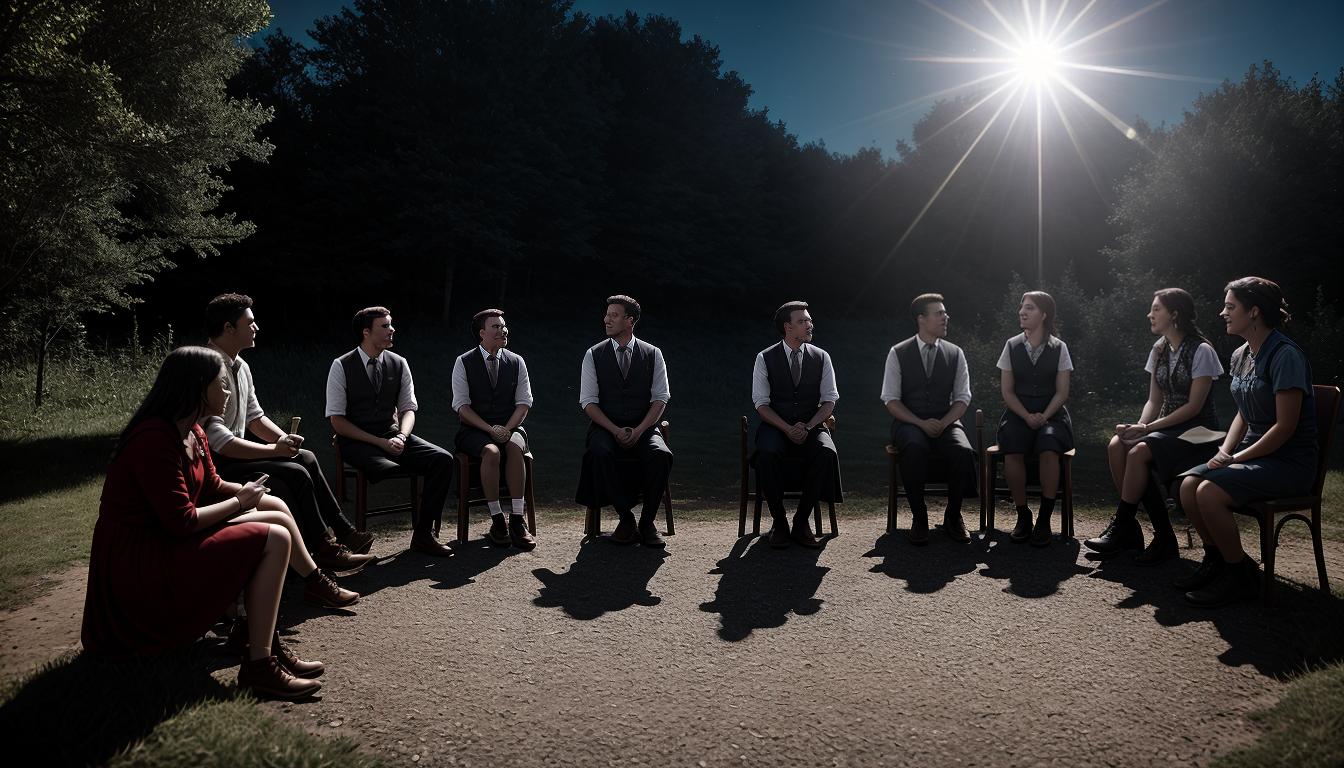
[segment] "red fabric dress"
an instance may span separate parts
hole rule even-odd
[[[207,505],[225,498],[202,429],[193,425],[200,451],[194,460],[188,458],[176,425],[162,419],[150,419],[136,426],[107,473],[93,537],[81,639],[86,650],[98,655],[121,656],[153,654],[192,643],[216,622],[244,588],[261,559],[269,527],[261,523],[220,524],[201,530],[197,527],[196,504]]]

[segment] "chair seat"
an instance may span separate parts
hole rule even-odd
[[[1318,501],[1313,497],[1292,497],[1253,502],[1247,504],[1246,509],[1259,513],[1260,512],[1278,513],[1311,510]]]

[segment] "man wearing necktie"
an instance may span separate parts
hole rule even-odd
[[[753,368],[752,400],[761,420],[757,428],[753,460],[762,491],[775,523],[768,537],[772,548],[786,548],[791,540],[811,549],[821,547],[808,522],[813,508],[823,498],[839,500],[838,454],[831,434],[825,425],[839,398],[830,354],[811,344],[814,327],[807,302],[792,301],[777,308],[773,321],[783,340],[757,354]],[[791,527],[783,505],[783,462],[786,457],[804,460],[802,493]]]
[[[412,511],[413,533],[409,549],[433,556],[449,557],[453,551],[438,541],[433,532],[451,489],[454,462],[452,454],[436,445],[412,435],[418,410],[410,368],[404,358],[390,351],[395,331],[389,309],[371,306],[356,313],[352,324],[360,346],[333,361],[327,380],[325,413],[336,433],[344,461],[375,475],[400,466],[426,478],[418,509]]]
[[[455,450],[479,459],[482,485],[493,523],[487,538],[496,546],[514,546],[525,551],[535,549],[536,541],[526,524],[524,499],[525,479],[524,454],[527,450],[527,435],[521,426],[533,402],[527,368],[523,359],[506,348],[510,334],[501,309],[481,310],[473,316],[471,327],[479,345],[458,357],[452,372],[452,407],[459,417],[460,427],[455,439]],[[501,458],[504,463],[510,506],[507,524],[500,500],[499,483]]]
[[[936,454],[948,462],[948,500],[942,529],[951,540],[962,543],[970,541],[960,513],[963,497],[976,489],[974,452],[960,420],[971,400],[968,370],[963,350],[945,340],[949,318],[942,295],[930,292],[916,297],[909,308],[917,329],[916,335],[893,346],[887,355],[881,398],[893,418],[890,443],[898,450],[901,474],[912,510],[911,543],[926,544],[929,530],[924,494],[929,456]]]
[[[670,397],[666,367],[660,349],[634,337],[633,331],[642,311],[638,302],[627,295],[608,296],[604,323],[607,339],[586,351],[581,368],[580,406],[590,419],[586,442],[586,462],[590,471],[582,477],[575,501],[583,505],[613,505],[621,519],[609,540],[620,545],[640,542],[645,546],[661,548],[666,545],[655,524],[656,513],[667,486],[673,456],[657,428]],[[638,521],[634,518],[633,505],[617,472],[616,459],[628,456],[638,457],[643,469],[643,506]]]

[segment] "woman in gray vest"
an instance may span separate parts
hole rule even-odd
[[[1112,554],[1126,549],[1143,550],[1135,560],[1147,566],[1178,557],[1178,547],[1166,507],[1167,490],[1177,475],[1191,466],[1207,462],[1217,451],[1216,441],[1197,443],[1182,439],[1182,434],[1196,426],[1215,431],[1219,425],[1210,392],[1213,381],[1223,373],[1222,364],[1196,324],[1197,315],[1193,298],[1181,288],[1167,288],[1155,292],[1148,316],[1151,331],[1160,337],[1151,350],[1144,370],[1149,374],[1149,397],[1136,424],[1118,424],[1107,448],[1112,477],[1120,499],[1114,518],[1101,536],[1084,541],[1086,546],[1099,553]],[[1144,550],[1143,534],[1135,515],[1141,500],[1153,526],[1153,542]]]
[[[1006,407],[998,428],[997,443],[1004,458],[1005,474],[1018,515],[1017,523],[1009,538],[1016,543],[1030,539],[1033,546],[1047,546],[1051,537],[1050,520],[1059,486],[1060,455],[1073,448],[1071,420],[1065,405],[1069,392],[1070,376],[1073,366],[1066,344],[1054,335],[1056,323],[1056,303],[1048,293],[1038,291],[1024,293],[1017,313],[1022,333],[1008,340],[997,363],[1001,372],[1001,390]],[[1038,462],[1042,496],[1039,512],[1033,528],[1030,509],[1026,505],[1026,459],[1030,455]]]
[[[1318,446],[1312,379],[1309,363],[1303,350],[1278,329],[1290,319],[1279,285],[1260,277],[1245,277],[1227,285],[1223,312],[1227,333],[1247,340],[1230,360],[1231,392],[1238,411],[1219,450],[1212,459],[1185,472],[1180,491],[1181,503],[1204,544],[1204,560],[1195,572],[1174,582],[1191,604],[1201,607],[1215,607],[1256,596],[1260,583],[1259,567],[1243,550],[1232,510],[1252,501],[1305,495],[1316,478]]]

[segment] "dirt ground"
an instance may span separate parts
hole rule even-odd
[[[478,538],[447,563],[403,551],[409,533],[385,532],[374,547],[386,560],[342,582],[365,596],[350,612],[330,612],[304,607],[293,584],[281,611],[284,630],[300,654],[329,664],[320,700],[265,706],[283,718],[319,733],[348,735],[393,765],[995,765],[1143,766],[1201,764],[1257,735],[1246,715],[1276,702],[1289,676],[1311,663],[1344,659],[1343,601],[1280,582],[1273,614],[1253,603],[1209,612],[1187,608],[1167,583],[1195,559],[1146,570],[1123,560],[1091,563],[1073,541],[1040,550],[1010,543],[1002,533],[957,546],[935,532],[930,546],[915,549],[902,536],[879,538],[883,519],[841,517],[841,535],[819,551],[771,551],[757,539],[736,540],[736,522],[680,522],[666,552],[594,541],[581,545],[580,519],[543,524],[536,552],[491,549]],[[0,615],[0,677],[11,678],[78,644],[85,571],[79,567],[57,577],[53,589],[32,604]],[[1308,540],[1284,538],[1276,570],[1293,582],[1316,584]],[[1327,567],[1336,579],[1344,578],[1344,545],[1327,543]],[[1100,521],[1078,520],[1079,539],[1098,533]],[[224,668],[215,675],[231,681],[236,669]]]

